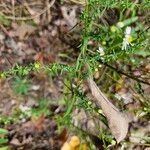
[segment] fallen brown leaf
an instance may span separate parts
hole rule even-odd
[[[33,118],[32,120],[32,124],[33,123],[35,128],[39,131],[42,131],[44,128],[44,121],[45,117],[44,114],[42,114],[36,119]]]
[[[71,28],[75,26],[77,22],[76,13],[76,7],[73,7],[69,9],[68,7],[62,6],[61,8],[62,14],[69,28]]]
[[[59,141],[64,144],[66,142],[67,138],[67,132],[66,128],[64,128],[58,137]]]
[[[101,91],[93,80],[92,77],[89,77],[88,82],[93,96],[94,96],[96,104],[102,108],[103,112],[107,118],[109,127],[113,135],[117,141],[118,143],[124,139],[125,138],[128,131],[129,120],[128,120],[127,116],[118,110],[106,97]]]
[[[150,71],[150,63],[146,65],[145,68],[149,73]]]
[[[36,55],[34,56],[34,60],[39,62],[43,63],[44,54],[41,52],[40,52],[36,53]]]
[[[22,125],[22,130],[21,128],[22,132],[22,133],[27,134],[34,134],[35,132],[39,132],[43,131],[45,126],[44,125],[44,118],[45,120],[44,114],[42,114],[37,118],[32,118],[31,121],[29,121],[25,123]]]
[[[37,46],[41,49],[43,49],[47,47],[49,43],[47,39],[45,38],[47,37],[40,36],[42,37],[38,37],[34,39],[35,41],[36,46]]]
[[[34,32],[35,31],[35,27],[28,24],[23,24],[25,23],[21,24],[22,25],[18,26],[16,30],[13,34],[13,36],[15,36],[19,37],[20,41],[21,39],[22,41],[27,33],[28,35]]]
[[[10,143],[11,145],[20,146],[21,144],[18,139],[15,138],[11,140]]]

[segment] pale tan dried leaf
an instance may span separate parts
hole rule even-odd
[[[15,138],[11,140],[10,143],[11,145],[20,146],[21,145],[20,141],[16,138]]]
[[[104,123],[100,120],[98,115],[87,112],[83,109],[76,108],[72,113],[72,122],[74,125],[75,126],[85,131],[90,134],[97,136],[97,134],[99,131],[99,129],[106,129],[106,127]]]
[[[118,110],[106,97],[101,91],[93,80],[91,76],[88,80],[89,85],[93,96],[94,96],[96,104],[101,107],[108,121],[108,124],[111,131],[113,135],[117,141],[118,143],[124,139],[125,138],[128,131],[128,127],[129,123],[127,116]]]
[[[66,22],[69,27],[70,28],[74,27],[77,23],[76,12],[76,7],[72,7],[70,10],[68,7],[62,6],[61,8],[62,14]]]
[[[36,130],[37,129],[38,131],[42,131],[44,128],[44,121],[45,117],[43,113],[37,118],[38,119],[32,118],[32,122]]]
[[[35,27],[27,24],[21,24],[16,30],[13,34],[15,35],[13,36],[18,36],[20,40],[23,40],[26,34],[30,34],[34,32],[35,31]]]
[[[145,68],[149,73],[150,71],[150,63],[146,65]]]
[[[69,1],[76,3],[76,4],[85,5],[86,4],[86,0],[66,0],[64,1],[71,2]]]

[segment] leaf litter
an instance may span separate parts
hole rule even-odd
[[[6,32],[0,31],[0,69],[3,70],[12,66],[17,63],[28,65],[30,62],[39,61],[43,63],[59,61],[67,63],[76,59],[79,42],[80,34],[79,30],[74,29],[72,33],[70,30],[78,21],[78,16],[77,12],[83,8],[79,5],[67,3],[61,6],[57,0],[54,5],[48,10],[44,14],[40,14],[41,10],[39,9],[45,10],[44,8],[48,1],[43,2],[39,0],[35,2],[31,1],[19,1],[14,1],[17,9],[21,7],[21,12],[27,17],[23,18],[33,18],[33,22],[28,20],[22,20],[18,22],[13,18],[10,27],[6,26]],[[26,118],[24,121],[20,120],[17,122],[9,122],[6,126],[2,124],[0,125],[7,128],[9,132],[8,137],[11,150],[12,149],[60,149],[65,142],[71,143],[70,142],[72,135],[69,138],[66,129],[58,132],[57,122],[53,118],[54,116],[47,117],[41,114],[36,118]],[[44,76],[41,72],[37,73],[33,72],[28,76],[32,77],[34,87],[32,86],[28,94],[23,96],[15,95],[11,88],[11,82],[13,79],[7,79],[3,81],[0,78],[1,85],[0,90],[0,113],[10,116],[19,104],[22,103],[27,106],[36,107],[37,105],[37,99],[44,96],[49,100],[59,99],[61,95],[62,86],[59,85],[60,80],[56,77],[54,78],[55,82],[49,84],[49,79]],[[98,106],[102,108],[105,115],[108,120],[110,129],[115,138],[119,142],[125,138],[128,130],[128,120],[125,114],[119,111],[103,94],[92,79],[90,79],[89,84],[94,97],[93,103],[98,103]],[[89,136],[96,136],[99,128],[106,128],[106,126],[100,122],[98,116],[86,112],[82,109],[75,109],[72,114],[72,121],[76,127],[81,128],[88,133]],[[139,133],[131,133],[132,135],[130,139],[131,142],[142,142],[136,136],[142,136],[142,138],[147,137],[147,132],[148,124],[147,120],[142,120],[143,113],[139,112],[139,116],[134,117],[131,129],[138,129],[142,126],[142,130],[137,130]],[[56,104],[48,106],[52,111],[53,115],[64,112],[64,107]],[[123,98],[127,100],[127,103],[131,101],[131,97],[134,102],[136,97],[132,98],[130,93],[126,93],[122,92]],[[140,105],[136,98],[136,103],[131,103],[126,107],[130,106],[130,110],[136,109]],[[60,57],[64,52],[74,57],[71,59]],[[145,94],[149,94],[149,86],[144,85],[142,84]],[[134,73],[139,76],[141,73],[139,68],[136,68]],[[5,1],[7,9],[12,5],[10,1]],[[10,16],[12,16],[12,9],[5,13]],[[149,73],[149,63],[145,67],[146,72]],[[100,75],[98,71],[94,78],[98,79]],[[140,148],[133,145],[131,149],[138,149]],[[102,145],[104,143],[97,142]],[[21,15],[20,12],[18,17]]]

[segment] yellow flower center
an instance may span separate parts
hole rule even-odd
[[[133,41],[133,37],[129,35],[127,38],[128,43],[131,43]]]

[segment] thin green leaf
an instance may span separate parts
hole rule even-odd
[[[4,144],[8,142],[8,139],[0,138],[0,144]]]
[[[8,132],[6,129],[0,128],[0,134],[7,134]]]

